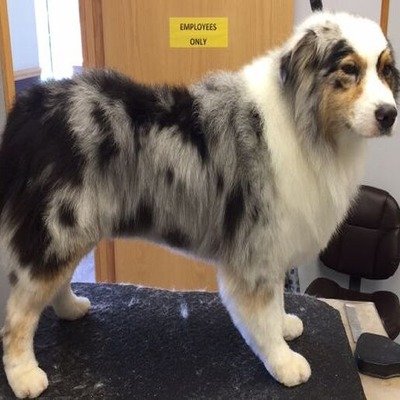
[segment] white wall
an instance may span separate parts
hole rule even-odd
[[[38,49],[36,31],[35,13],[34,2],[31,0],[8,0],[7,3],[9,19],[11,41],[13,60],[13,66],[15,71],[23,69],[38,67],[39,63]]]
[[[374,139],[369,142],[367,166],[363,183],[381,188],[392,194],[400,204],[400,180],[398,176],[400,169],[400,123],[396,124],[393,137]],[[380,22],[380,1],[372,0],[324,0],[324,8],[343,11],[350,11],[370,18]],[[348,285],[348,276],[341,274],[319,265],[317,260],[299,269],[301,289],[304,291],[308,284],[318,276],[322,276],[333,279],[343,286]],[[391,1],[390,8],[388,35],[397,54],[397,65],[400,66],[400,23],[400,1]],[[368,292],[379,290],[385,290],[394,291],[400,298],[400,268],[392,278],[381,281],[362,280],[362,290]],[[298,22],[310,13],[308,0],[296,0],[295,9],[295,21]]]
[[[381,2],[378,0],[322,0],[323,4],[324,10],[329,11],[344,11],[362,15],[372,19],[379,22],[380,18],[380,14]],[[296,24],[300,22],[308,16],[311,15],[310,3],[309,0],[294,0],[295,4],[295,14],[294,18]]]
[[[49,28],[51,39],[52,49],[53,77],[57,79],[72,76],[73,71],[72,66],[82,66],[82,58],[81,37],[79,13],[79,5],[78,0],[70,0],[66,1],[54,0],[48,0],[49,24]]]
[[[40,65],[42,69],[42,79],[54,78],[59,79],[73,76],[73,66],[82,66],[82,55],[79,10],[79,4],[78,0],[35,0],[36,20]]]

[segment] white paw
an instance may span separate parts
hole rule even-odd
[[[293,351],[288,348],[279,354],[277,352],[275,357],[271,357],[265,364],[267,369],[274,378],[285,386],[292,387],[308,381],[311,375],[311,369],[309,364],[303,356]]]
[[[286,314],[284,315],[283,326],[283,335],[285,340],[289,341],[298,338],[303,332],[303,323],[301,319],[295,315],[291,314]]]
[[[69,298],[69,301],[64,302],[61,304],[53,304],[54,309],[58,317],[62,319],[69,320],[75,320],[80,318],[87,314],[91,306],[90,300],[85,297],[79,297],[74,295]]]
[[[10,385],[16,397],[21,399],[28,398],[35,398],[39,396],[48,386],[48,381],[46,373],[41,369],[36,366],[30,369],[15,368],[6,370],[7,378]]]

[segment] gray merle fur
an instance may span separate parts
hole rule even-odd
[[[199,256],[229,262],[240,255],[233,244],[248,240],[262,220],[257,216],[265,211],[266,199],[262,196],[264,186],[268,181],[269,169],[261,168],[269,154],[262,133],[264,124],[254,104],[245,98],[242,79],[236,74],[213,74],[191,88],[140,85],[119,74],[109,71],[93,71],[74,78],[57,82],[53,81],[33,87],[18,98],[9,116],[0,151],[0,205],[1,221],[12,233],[9,243],[21,266],[29,269],[33,278],[49,278],[75,258],[81,249],[93,246],[103,237],[140,236],[193,252]]]

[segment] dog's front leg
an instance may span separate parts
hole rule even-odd
[[[219,272],[220,295],[231,316],[233,321],[248,344],[260,358],[271,375],[278,381],[287,386],[294,386],[305,382],[310,378],[311,370],[307,360],[301,355],[291,350],[284,339],[291,339],[301,334],[303,326],[300,319],[285,313],[283,307],[283,291],[281,287],[262,280],[259,285],[251,285],[243,278],[224,269]]]

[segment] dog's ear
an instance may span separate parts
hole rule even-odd
[[[391,73],[392,75],[392,84],[390,85],[396,99],[398,99],[400,94],[400,70],[395,66],[397,65],[393,64]],[[388,46],[392,55],[393,60],[395,60],[396,59],[396,55],[394,51],[393,47],[390,41],[388,39]]]
[[[280,64],[280,76],[281,80],[284,85],[289,81],[292,81],[299,77],[306,68],[313,68],[318,61],[317,58],[317,35],[313,30],[309,30],[295,45],[293,49],[290,50],[281,57]]]

